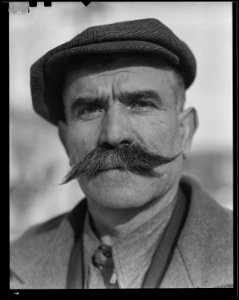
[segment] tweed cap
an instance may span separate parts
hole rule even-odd
[[[63,104],[61,98],[61,92],[64,75],[68,66],[74,60],[80,61],[84,59],[86,55],[102,54],[125,53],[153,54],[163,59],[177,69],[182,74],[186,89],[192,84],[196,74],[196,61],[194,56],[189,47],[174,34],[171,30],[158,20],[150,18],[116,23],[91,27],[79,34],[69,41],[49,51],[32,65],[30,72],[30,81],[33,107],[38,114],[45,119],[55,125],[57,124],[60,119],[64,119],[64,115]]]

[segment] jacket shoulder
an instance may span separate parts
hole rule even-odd
[[[181,254],[188,269],[189,276],[196,287],[212,287],[231,286],[233,283],[233,216],[231,211],[223,207],[214,200],[202,187],[199,183],[192,181],[191,183],[191,187],[188,191],[191,201],[187,219],[186,221],[180,238],[179,247]]]
[[[47,247],[49,247],[51,243],[54,239],[56,232],[63,220],[67,217],[68,213],[64,213],[45,222],[35,225],[31,227],[19,238],[11,243],[10,248],[10,265],[13,269],[17,268],[21,266],[23,267],[29,264],[33,260],[38,259],[41,255],[47,251]],[[13,270],[10,270],[11,274],[15,274]]]
[[[82,229],[86,206],[86,201],[80,201],[71,211],[56,217],[48,221],[32,227],[28,230],[17,240],[12,243],[10,249],[10,289],[20,289],[25,288],[29,289],[36,288],[56,288],[64,286],[67,272],[67,265],[73,243],[78,233]]]

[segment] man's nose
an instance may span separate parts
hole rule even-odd
[[[132,133],[130,129],[130,123],[126,113],[119,102],[115,102],[109,106],[102,121],[101,130],[99,140],[99,144],[103,144],[106,143],[114,147],[121,143],[131,143],[132,141]]]

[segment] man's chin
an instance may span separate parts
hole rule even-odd
[[[128,171],[113,169],[107,171],[101,172],[88,180],[87,179],[81,180],[80,184],[83,191],[87,198],[98,204],[108,208],[115,209],[124,209],[135,208],[140,207],[148,202],[151,197],[149,195],[152,190],[152,181],[147,178],[142,177]]]
[[[120,210],[138,208],[145,204],[146,203],[142,203],[142,201],[139,196],[138,194],[133,191],[129,191],[125,189],[121,189],[117,188],[109,192],[109,189],[101,190],[96,191],[98,192],[93,192],[87,197],[88,201],[94,202],[97,206],[99,206],[110,209],[116,209]],[[145,197],[143,202],[147,202]]]

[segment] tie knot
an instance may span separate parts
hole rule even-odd
[[[93,256],[93,261],[96,266],[99,266],[113,268],[113,264],[112,255],[111,247],[103,244],[98,248]]]
[[[105,257],[110,258],[112,257],[112,251],[110,246],[102,244],[99,248],[102,252]]]
[[[96,250],[96,251],[94,255],[93,256],[93,264],[98,268],[99,268],[102,274],[104,282],[106,287],[112,289],[119,288],[119,286],[117,282],[116,274],[114,272],[114,265],[112,255],[112,250],[110,246],[103,244]]]

